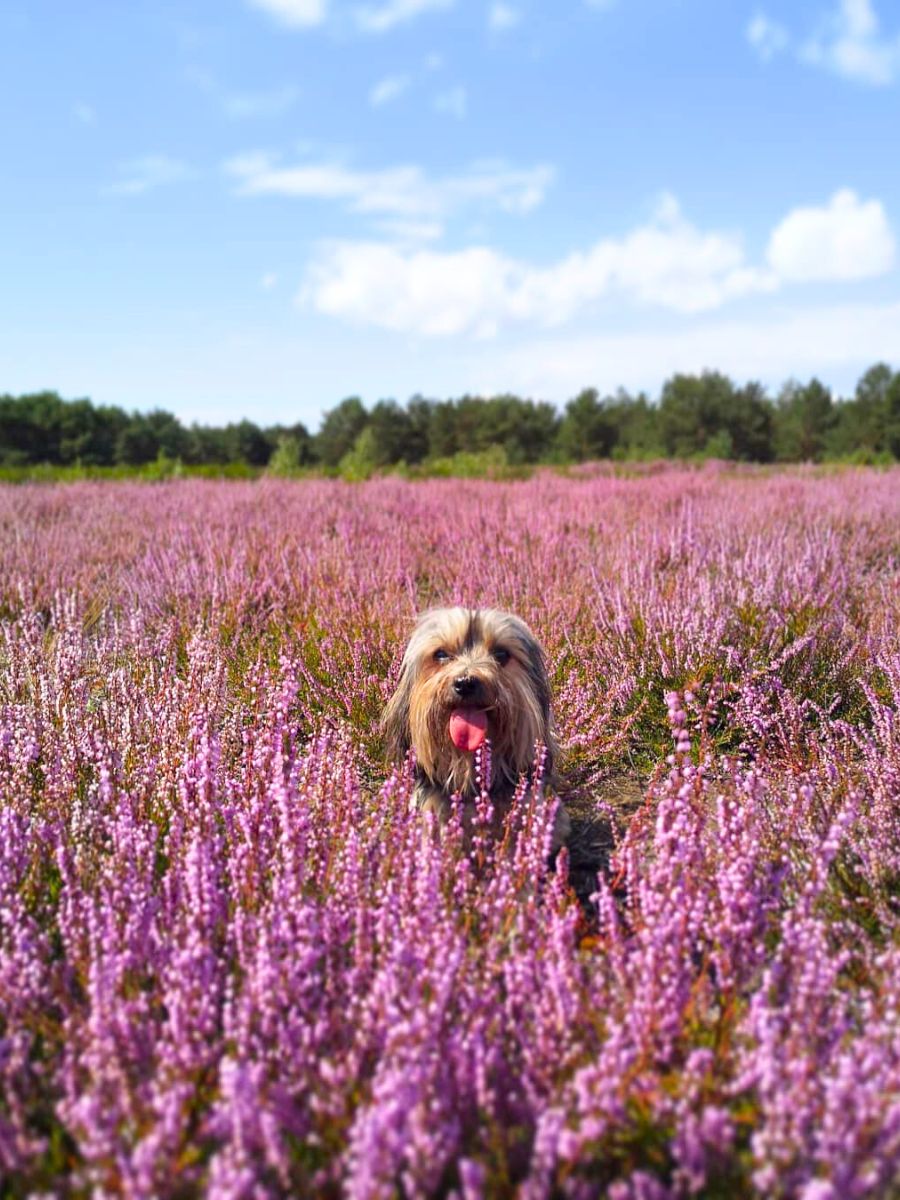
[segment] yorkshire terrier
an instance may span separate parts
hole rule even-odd
[[[415,796],[421,810],[435,812],[443,824],[450,816],[454,794],[462,799],[464,825],[470,826],[476,798],[483,787],[476,773],[476,751],[489,740],[490,781],[482,781],[492,800],[495,828],[501,830],[523,779],[528,790],[533,787],[537,744],[544,747],[540,791],[553,788],[556,748],[551,715],[551,694],[542,648],[523,620],[500,610],[455,608],[433,609],[420,616],[404,653],[398,687],[386,708],[382,723],[393,758],[402,759],[411,749],[415,752],[416,772]],[[551,850],[556,851],[566,839],[571,823],[561,804],[557,807]]]

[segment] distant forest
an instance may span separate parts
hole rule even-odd
[[[676,374],[665,383],[657,400],[622,390],[602,397],[595,389],[584,389],[559,411],[552,404],[508,395],[437,400],[414,396],[404,405],[385,399],[367,409],[358,397],[348,397],[326,412],[314,435],[302,424],[262,426],[248,420],[221,426],[185,425],[168,411],[128,412],[117,406],[96,406],[86,399],[67,401],[52,392],[0,397],[0,464],[8,473],[38,466],[137,469],[160,461],[198,470],[236,465],[283,475],[314,469],[356,478],[391,468],[451,473],[455,464],[490,463],[515,468],[540,463],[571,463],[597,459],[714,458],[763,463],[831,460],[885,463],[900,459],[900,373],[881,363],[863,373],[851,398],[838,398],[816,378],[804,383],[789,380],[773,397],[757,382],[739,386],[722,373]]]

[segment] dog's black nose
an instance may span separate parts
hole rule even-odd
[[[481,686],[478,679],[467,676],[462,676],[454,681],[453,687],[455,692],[460,698],[471,699],[480,691]]]

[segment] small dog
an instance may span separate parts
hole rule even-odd
[[[451,797],[456,793],[464,800],[464,824],[469,826],[479,786],[475,766],[475,751],[489,739],[491,776],[488,790],[493,802],[495,826],[501,829],[523,775],[531,784],[537,743],[545,747],[541,790],[552,786],[556,748],[552,725],[550,690],[542,648],[524,622],[516,616],[494,609],[469,609],[460,607],[435,609],[421,615],[404,653],[398,688],[386,707],[382,724],[392,755],[399,761],[413,748],[416,759],[416,797],[422,810],[436,812],[443,823],[451,813]],[[569,832],[569,818],[560,804],[555,819],[552,848],[556,852]]]

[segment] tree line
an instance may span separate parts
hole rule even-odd
[[[666,381],[657,400],[621,389],[606,397],[589,387],[570,400],[560,413],[553,405],[511,395],[434,400],[415,395],[404,405],[385,399],[367,409],[359,397],[349,397],[325,413],[315,435],[302,424],[261,426],[247,420],[222,426],[184,425],[168,411],[128,412],[117,406],[96,406],[86,399],[66,401],[53,392],[0,397],[0,466],[18,468],[41,465],[138,468],[162,459],[198,468],[237,464],[284,473],[316,468],[360,477],[388,467],[450,464],[467,456],[487,455],[513,467],[545,462],[568,463],[606,458],[633,459],[711,457],[761,463],[836,460],[882,463],[900,459],[900,374],[881,362],[863,373],[851,398],[839,398],[815,378],[806,383],[789,381],[772,397],[759,383],[736,384],[723,373],[677,374]]]

